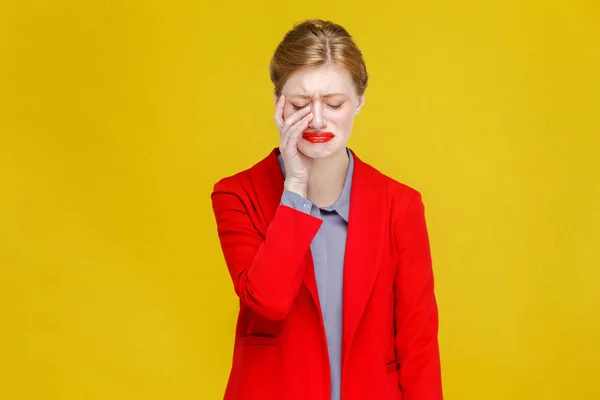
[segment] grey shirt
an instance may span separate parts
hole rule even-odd
[[[343,273],[345,248],[350,204],[350,196],[354,166],[354,160],[351,152],[346,148],[349,158],[349,165],[343,189],[339,197],[330,207],[319,207],[306,198],[292,192],[284,191],[281,201],[282,204],[321,219],[323,222],[312,242],[310,247],[314,263],[314,269],[319,299],[327,341],[330,364],[331,380],[331,400],[340,400],[342,334]],[[278,159],[281,170],[285,177],[285,171],[282,157],[280,154]]]

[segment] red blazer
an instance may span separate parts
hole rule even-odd
[[[236,331],[232,365],[224,400],[330,400],[329,360],[310,248],[310,244],[322,220],[280,204],[284,181],[277,159],[280,150],[274,149],[267,157],[249,169],[221,180],[214,187],[212,203],[223,253],[240,305]],[[353,153],[355,159],[343,279],[343,314],[341,400],[441,400],[442,396],[438,334],[438,317],[428,236],[421,196],[419,192],[384,175],[362,161]]]

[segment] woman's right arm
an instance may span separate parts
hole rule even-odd
[[[301,286],[310,245],[322,222],[320,219],[282,204],[279,205],[264,237],[255,228],[244,204],[238,194],[221,181],[215,185],[211,198],[217,225],[218,234],[226,263],[234,285],[235,292],[244,303],[264,317],[273,320],[283,320],[291,309]]]
[[[234,288],[241,301],[266,318],[274,320],[284,320],[293,305],[300,288],[304,274],[305,261],[310,249],[310,245],[322,222],[305,211],[299,211],[289,204],[290,196],[305,199],[308,181],[308,170],[301,159],[297,146],[298,140],[313,118],[309,106],[295,112],[286,118],[284,113],[286,101],[285,96],[280,96],[276,103],[274,119],[280,134],[280,149],[286,173],[282,201],[263,236],[258,232],[252,222],[246,206],[238,194],[222,180],[216,184],[211,197],[220,241],[228,269],[234,284]]]

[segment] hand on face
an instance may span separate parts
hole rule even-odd
[[[286,173],[285,185],[285,189],[299,194],[305,198],[308,184],[309,172],[299,153],[298,147],[298,143],[304,131],[309,125],[313,117],[310,105],[299,110],[284,119],[284,109],[286,100],[284,96],[280,96],[276,108],[274,119],[280,134],[280,144],[279,148],[283,159]]]

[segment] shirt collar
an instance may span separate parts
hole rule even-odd
[[[347,172],[343,188],[341,193],[337,200],[330,206],[324,207],[319,208],[326,211],[336,211],[347,223],[349,219],[350,197],[352,182],[354,167],[354,158],[351,151],[347,147],[346,149],[349,159],[348,171]],[[278,156],[278,161],[282,172],[285,178],[285,170],[283,160],[280,153]]]

